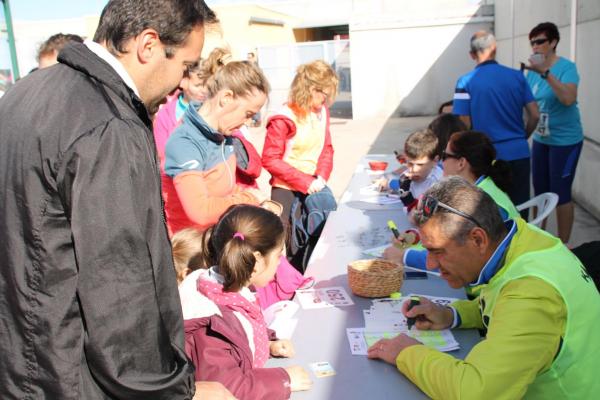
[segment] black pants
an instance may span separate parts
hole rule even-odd
[[[308,259],[312,250],[316,244],[316,238],[314,243],[310,243],[306,246],[302,248],[298,248],[292,239],[291,212],[292,205],[294,202],[297,196],[307,196],[299,192],[295,192],[284,188],[272,187],[271,195],[271,199],[283,205],[283,210],[281,215],[281,219],[283,223],[286,234],[286,241],[287,259],[300,273],[304,273]]]
[[[507,193],[512,202],[516,206],[530,200],[530,188],[531,170],[530,157],[526,158],[508,161],[511,170],[512,180],[511,188]],[[528,219],[528,209],[520,212],[522,217],[526,220]]]

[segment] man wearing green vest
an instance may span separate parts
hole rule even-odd
[[[369,348],[369,357],[381,359],[394,365],[430,397],[440,399],[512,399],[520,398],[543,399],[557,398],[588,399],[600,392],[600,380],[596,376],[600,366],[600,296],[592,280],[576,257],[557,238],[519,219],[503,223],[494,200],[480,189],[458,177],[452,177],[435,184],[424,194],[414,215],[424,247],[428,249],[427,269],[439,268],[443,279],[453,288],[484,285],[477,300],[458,300],[449,307],[441,307],[421,298],[421,304],[408,309],[405,303],[403,312],[406,316],[417,318],[416,327],[420,329],[477,328],[488,330],[486,338],[475,346],[463,361],[427,347],[403,334],[391,339],[382,339]]]

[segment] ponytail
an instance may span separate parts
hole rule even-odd
[[[227,210],[214,227],[212,232],[211,243],[212,251],[216,256],[215,264],[219,266],[219,272],[224,278],[224,290],[231,292],[238,291],[248,284],[257,260],[253,253],[257,251],[265,257],[273,251],[282,247],[285,237],[283,225],[279,217],[270,211],[257,206],[245,205],[234,205]]]
[[[252,248],[242,239],[233,237],[225,245],[218,263],[219,271],[224,276],[224,291],[235,292],[239,291],[243,287],[245,283],[249,281],[255,265],[256,261]]]
[[[200,62],[198,66],[192,71],[196,73],[203,85],[206,85],[207,80],[231,60],[231,52],[227,49],[216,47],[218,48],[213,49],[206,59]]]
[[[509,165],[505,160],[496,160],[496,151],[491,141],[487,135],[481,132],[473,131],[462,131],[452,134],[449,140],[449,145],[452,152],[458,156],[463,157],[468,161],[472,174],[478,178],[484,175],[489,176],[500,189],[505,192],[510,188],[512,178]]]
[[[260,69],[256,64],[246,61],[232,61],[218,68],[215,73],[207,78],[205,85],[207,92],[208,98],[213,98],[221,89],[230,89],[236,97],[249,95],[255,90],[268,95],[270,91],[270,86],[268,81]]]
[[[495,160],[490,166],[486,175],[490,177],[494,182],[497,187],[507,194],[512,185],[512,172],[510,166],[507,161],[503,160]]]

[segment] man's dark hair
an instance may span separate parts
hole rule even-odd
[[[473,217],[493,242],[500,241],[506,234],[506,229],[497,205],[489,195],[476,186],[457,176],[453,176],[443,179],[430,187],[422,196],[430,196],[443,203]],[[471,230],[478,226],[474,222],[439,206],[433,215],[426,215],[420,204],[412,213],[412,220],[419,228],[429,220],[434,218],[444,233],[446,237],[457,242],[461,245],[465,243]]]
[[[199,25],[210,25],[218,22],[216,15],[202,0],[110,0],[102,12],[97,30],[93,40],[99,43],[105,42],[107,50],[115,56],[126,53],[125,45],[127,41],[139,35],[143,30],[151,28],[157,31],[162,43],[167,46],[167,57],[172,57],[173,51],[170,47],[179,47],[184,43],[192,29]]]
[[[559,31],[557,27],[554,23],[550,22],[544,22],[539,24],[532,29],[529,34],[529,38],[530,40],[535,37],[543,33],[550,42],[556,39],[557,43],[554,48],[555,51],[557,46],[560,39],[560,35]]]

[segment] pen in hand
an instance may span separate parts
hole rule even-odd
[[[388,220],[387,225],[388,227],[394,235],[395,238],[398,239],[400,235],[400,232],[399,232],[397,227],[393,221],[392,220]]]
[[[415,306],[420,304],[420,298],[417,296],[411,296],[410,298],[410,302],[408,306],[408,310],[410,310]],[[416,317],[407,317],[407,326],[409,331],[416,322]]]

